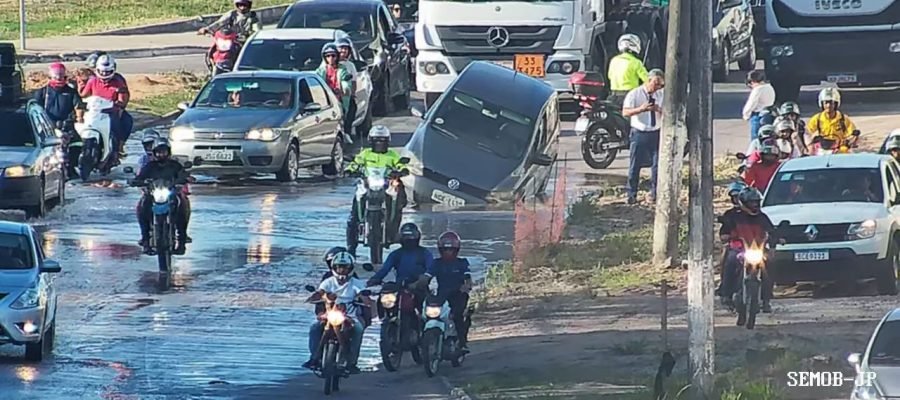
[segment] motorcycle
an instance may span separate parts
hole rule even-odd
[[[614,161],[619,150],[629,149],[630,122],[621,113],[621,107],[611,102],[605,100],[605,84],[601,74],[596,72],[575,72],[569,81],[581,110],[575,125],[575,133],[581,137],[581,150],[583,158],[590,167],[596,169],[605,169]]]
[[[857,147],[856,139],[852,142],[841,140],[835,140],[825,139],[820,136],[815,136],[812,141],[812,144],[814,148],[814,154],[817,155],[844,154],[850,153],[852,149]],[[860,131],[856,130],[852,134],[853,137],[858,139],[860,135]]]
[[[71,119],[63,121],[56,121],[57,134],[62,140],[62,145],[63,159],[67,177],[72,177],[79,175],[77,167],[81,150],[83,144],[75,129],[75,122]]]
[[[96,170],[105,176],[118,162],[118,155],[113,156],[113,148],[111,130],[111,120],[109,114],[114,106],[113,102],[97,96],[91,96],[85,100],[86,110],[83,119],[84,123],[75,123],[74,128],[82,140],[82,150],[78,161],[80,178],[85,182],[89,180],[91,173]]]
[[[238,42],[238,37],[236,33],[226,29],[215,31],[213,35],[214,43],[206,54],[205,64],[212,77],[222,73],[232,72],[242,45]]]
[[[319,351],[321,357],[319,367],[313,371],[316,376],[324,379],[324,394],[329,395],[340,390],[340,379],[349,378],[349,374],[344,367],[349,349],[349,342],[351,338],[354,322],[352,318],[348,318],[345,304],[336,304],[336,295],[330,293],[311,303],[316,304],[325,303],[325,310],[324,317],[326,322]],[[371,296],[371,291],[365,290],[360,293],[360,296]],[[306,291],[315,292],[316,288],[312,286],[306,286]],[[359,307],[365,306],[358,302],[353,304]]]
[[[409,351],[413,359],[417,364],[421,364],[422,360],[419,345],[422,329],[421,319],[415,305],[415,297],[406,284],[391,282],[385,282],[382,287],[377,304],[378,315],[382,322],[379,345],[382,360],[386,370],[393,372],[399,369],[404,352]]]
[[[155,179],[142,182],[132,182],[132,186],[146,188],[147,201],[152,201],[152,228],[150,232],[150,243],[151,251],[148,255],[157,255],[158,265],[160,273],[170,273],[172,266],[172,256],[175,251],[176,243],[176,211],[180,205],[180,199],[178,195],[183,189],[184,182],[178,182],[168,179]],[[189,170],[192,166],[192,162],[184,162],[184,168]],[[132,167],[126,167],[125,173],[133,173]]]
[[[772,236],[766,243],[747,243],[741,240],[733,240],[728,244],[732,251],[737,251],[737,259],[742,266],[738,275],[740,283],[732,298],[737,316],[736,324],[751,330],[755,328],[756,318],[759,312],[762,299],[762,272],[767,266],[767,255],[779,241],[776,236]],[[776,227],[776,232],[785,228],[790,223],[783,221]]]
[[[352,229],[348,229],[347,236],[348,247],[356,247],[357,243],[362,243],[370,249],[370,261],[375,264],[382,264],[383,250],[389,247],[393,240],[394,232],[388,232],[387,224],[395,219],[398,213],[402,212],[398,205],[398,200],[401,190],[404,190],[399,178],[408,174],[408,170],[396,171],[390,171],[386,168],[367,168],[362,172],[363,176],[357,184],[356,197],[358,206],[357,215],[358,226]],[[392,206],[390,210],[385,209],[387,197],[390,197]],[[409,162],[409,158],[403,157],[400,161],[405,164]]]
[[[452,318],[449,302],[432,293],[425,301],[424,308],[425,329],[421,340],[423,364],[427,376],[432,377],[438,373],[441,361],[450,361],[453,367],[460,367],[465,360],[466,354],[459,345],[457,330]],[[466,312],[465,318],[468,324],[475,309],[470,307]]]

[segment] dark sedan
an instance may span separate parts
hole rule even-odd
[[[63,163],[61,139],[41,106],[31,100],[23,107],[12,109],[0,109],[0,120],[3,124],[3,129],[0,135],[0,208],[24,209],[30,217],[41,217],[47,212],[49,203],[63,204],[65,195],[65,176]]]
[[[350,36],[363,59],[367,62],[373,83],[373,113],[377,116],[386,116],[395,109],[405,109],[409,107],[409,97],[412,86],[410,75],[412,65],[409,46],[403,30],[381,0],[304,0],[296,3],[286,10],[276,28],[321,28],[342,30]]]

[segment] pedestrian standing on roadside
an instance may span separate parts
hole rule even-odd
[[[623,103],[623,116],[630,118],[631,131],[630,136],[630,156],[626,189],[628,205],[636,203],[636,197],[642,167],[651,166],[650,195],[650,202],[655,202],[656,196],[656,187],[659,147],[659,137],[662,115],[661,111],[664,94],[664,72],[659,69],[654,69],[648,72],[648,80],[641,85],[627,93]]]
[[[766,80],[764,71],[760,70],[755,70],[748,73],[747,81],[747,85],[751,88],[751,92],[743,108],[742,114],[743,119],[749,121],[750,125],[750,139],[751,141],[757,138],[758,131],[762,124],[760,120],[760,113],[775,104],[776,96],[774,89]]]

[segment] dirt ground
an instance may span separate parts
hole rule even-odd
[[[123,76],[127,79],[132,101],[138,101],[149,98],[161,96],[181,90],[190,82],[198,80],[198,78],[189,73],[169,73],[167,74],[154,74],[150,75],[142,74],[127,74]],[[38,89],[46,85],[49,77],[46,73],[38,71],[32,71],[27,74],[26,81],[26,90],[30,91]]]

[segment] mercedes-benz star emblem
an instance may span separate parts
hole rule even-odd
[[[452,190],[458,190],[460,186],[460,181],[459,181],[456,179],[450,179],[447,183],[447,187]]]
[[[487,32],[487,42],[493,47],[497,48],[501,48],[505,46],[509,43],[510,38],[509,33],[507,29],[502,27],[491,27]]]
[[[809,241],[811,241],[815,240],[819,232],[815,225],[809,225],[804,232]]]

